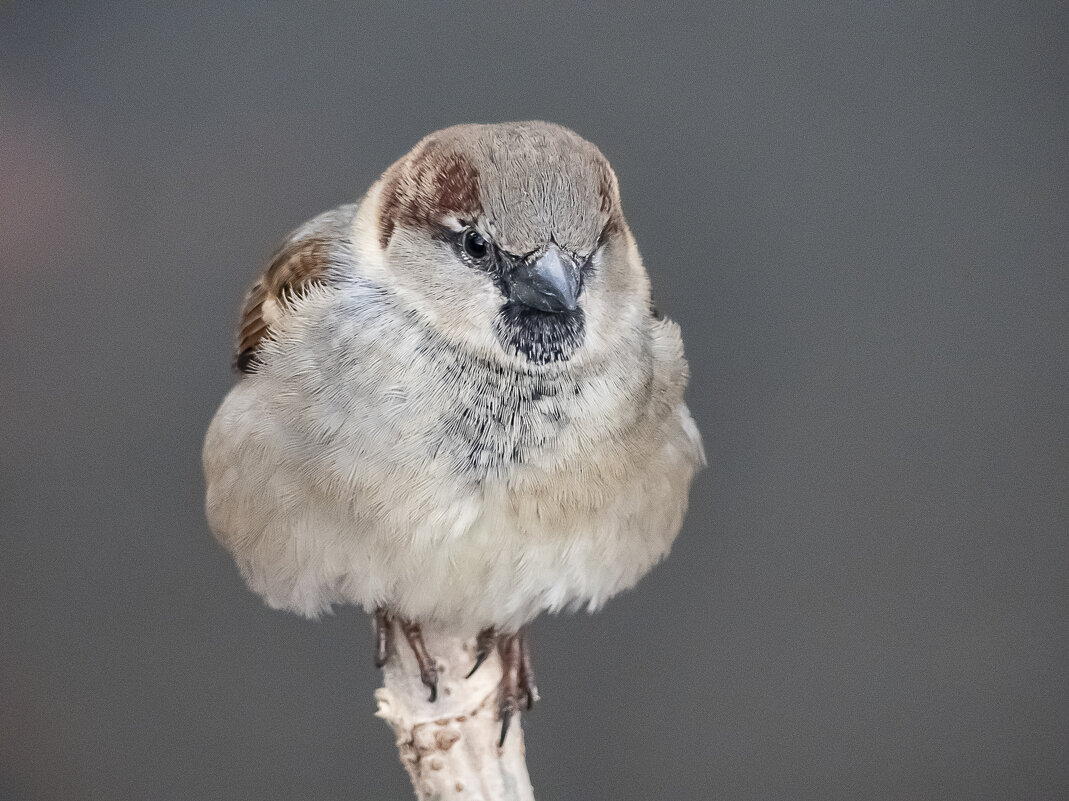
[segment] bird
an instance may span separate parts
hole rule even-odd
[[[533,121],[458,125],[429,134],[384,172],[361,199],[314,217],[287,238],[244,298],[234,365],[241,378],[226,396],[208,428],[203,452],[208,526],[236,562],[245,583],[271,607],[316,618],[338,605],[362,606],[375,621],[375,662],[384,665],[398,629],[412,649],[432,702],[437,694],[438,671],[420,633],[428,625],[476,639],[473,673],[496,647],[505,666],[497,696],[503,743],[511,716],[536,700],[526,625],[544,612],[599,610],[611,596],[630,588],[667,554],[684,521],[692,479],[705,462],[701,437],[683,397],[690,376],[678,324],[658,312],[637,243],[624,217],[617,175],[597,146],[560,124]]]

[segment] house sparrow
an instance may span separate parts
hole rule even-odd
[[[647,275],[621,209],[617,178],[600,150],[568,129],[544,122],[454,126],[430,135],[386,171],[359,202],[324,213],[292,233],[246,296],[235,365],[243,375],[210,424],[203,454],[211,530],[233,555],[247,584],[271,606],[315,618],[335,604],[359,604],[376,617],[379,666],[385,661],[396,624],[412,647],[433,701],[438,672],[419,635],[423,624],[479,638],[474,668],[497,646],[505,667],[499,698],[503,739],[510,715],[536,697],[523,627],[541,612],[583,607],[593,610],[636,582],[667,553],[683,521],[692,476],[704,460],[699,433],[682,398],[688,375],[679,328],[654,310]]]

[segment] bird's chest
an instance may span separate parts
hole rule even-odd
[[[573,448],[577,430],[585,413],[583,382],[559,377],[523,376],[483,369],[470,371],[460,380],[454,380],[451,402],[444,404],[436,416],[437,420],[430,437],[435,460],[445,459],[458,476],[477,482],[495,479],[508,479],[515,471],[527,468],[547,468]]]
[[[328,491],[359,508],[382,510],[397,526],[410,527],[425,519],[450,530],[464,530],[474,513],[496,498],[511,509],[532,504],[561,506],[562,491],[579,488],[607,499],[627,475],[636,416],[642,414],[646,371],[623,361],[622,366],[572,362],[549,369],[519,371],[429,337],[391,339],[387,330],[381,341],[367,342],[360,363],[374,368],[344,371],[342,380],[325,380],[325,366],[302,393],[277,393],[275,403],[286,404],[292,396],[307,399],[300,409],[283,409],[278,416],[288,426],[301,425],[305,447],[299,449]],[[518,520],[530,517],[525,509],[514,512]]]

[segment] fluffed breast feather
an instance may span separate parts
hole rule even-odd
[[[238,372],[249,373],[255,369],[261,344],[269,335],[290,302],[312,285],[329,281],[331,268],[343,256],[351,225],[358,209],[358,204],[348,204],[320,215],[292,233],[272,257],[264,273],[249,290],[245,298],[239,327],[234,365]]]

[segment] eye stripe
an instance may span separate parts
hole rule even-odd
[[[446,228],[455,233],[461,233],[469,224],[465,221],[459,219],[455,216],[451,215],[443,215],[440,221],[441,225]]]

